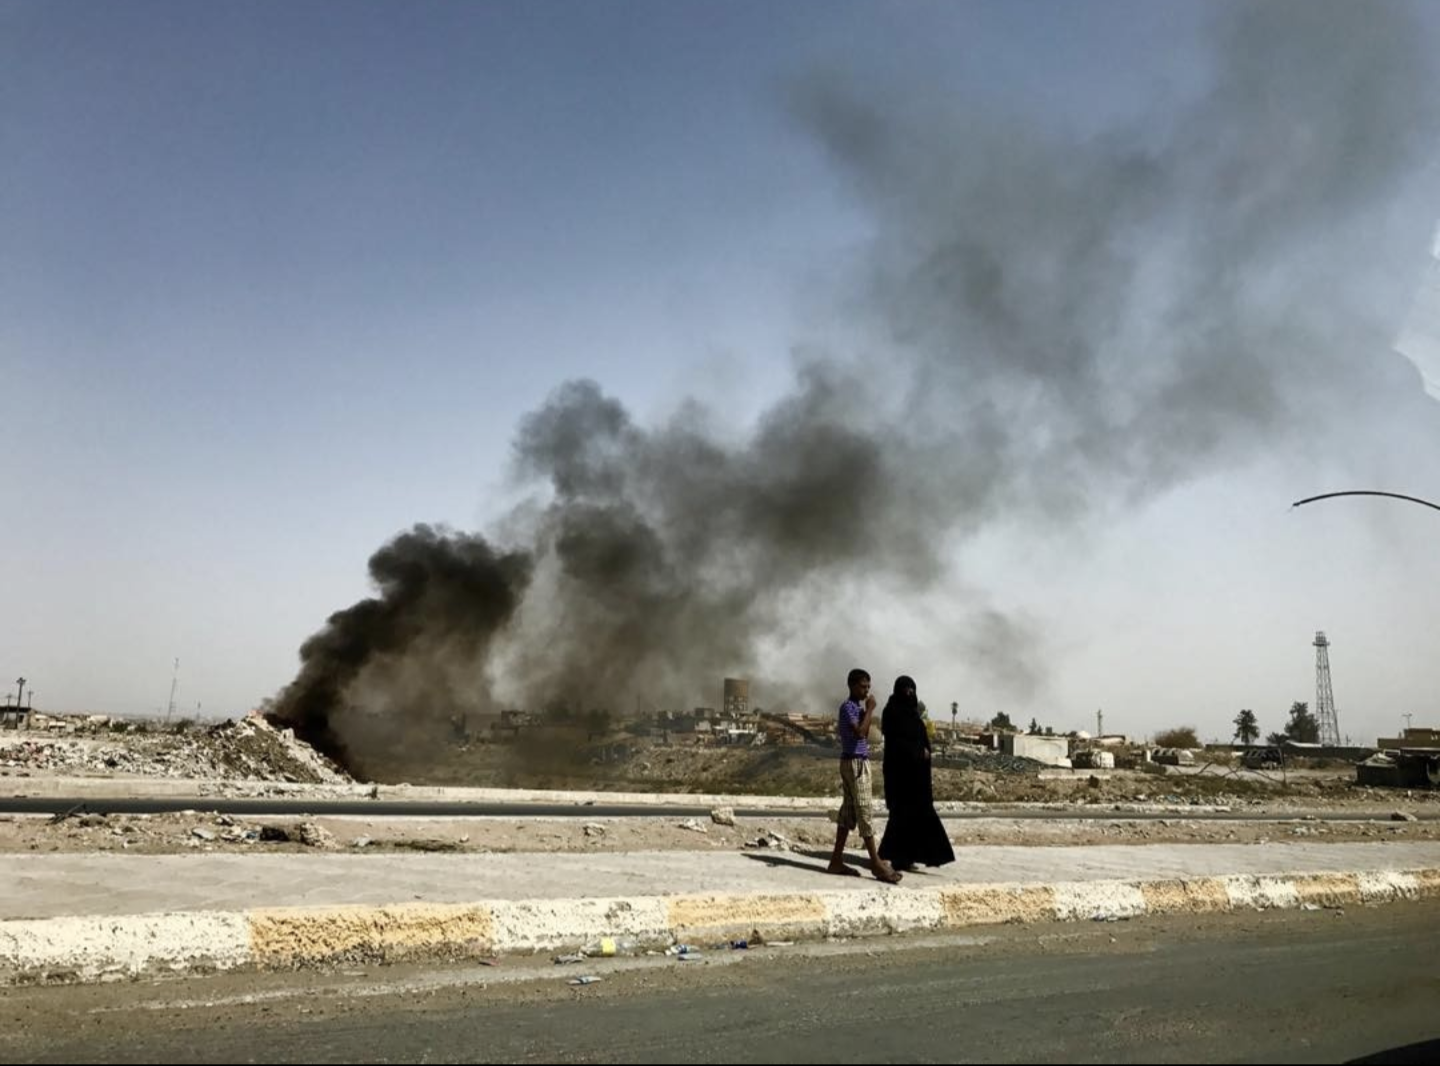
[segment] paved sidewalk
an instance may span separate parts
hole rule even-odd
[[[8,856],[0,866],[0,919],[354,904],[670,896],[701,893],[752,894],[866,890],[877,886],[872,878],[839,878],[822,873],[828,853],[808,848],[802,851],[450,854],[357,853],[128,855],[116,854],[23,854]],[[1113,845],[1082,847],[990,847],[962,849],[953,865],[910,873],[895,892],[969,884],[1127,881],[1360,870],[1440,868],[1440,842],[1296,843],[1255,845]],[[863,853],[851,851],[851,862],[863,870]]]
[[[1274,907],[1345,907],[1440,895],[1440,842],[1330,843],[965,848],[953,866],[909,874],[899,886],[823,873],[823,851],[466,854],[456,855],[204,853],[174,856],[35,854],[9,856],[0,870],[0,980],[85,980],[154,972],[309,966],[576,950],[658,951],[681,942],[708,945],[740,938],[769,940],[936,932],[996,923],[1124,919],[1151,914],[1216,913]]]

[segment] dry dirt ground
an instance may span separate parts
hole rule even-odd
[[[962,801],[995,816],[947,821],[956,846],[1192,842],[1255,843],[1305,837],[1337,841],[1387,839],[1440,839],[1440,821],[1403,821],[1405,814],[1440,812],[1440,793],[1356,788],[1353,768],[1344,766],[1259,773],[1219,764],[1161,771],[1040,771],[1034,765],[973,750],[934,771],[937,801]],[[301,850],[319,848],[493,852],[677,849],[701,850],[827,845],[834,829],[824,817],[741,818],[732,826],[706,818],[655,817],[600,819],[217,816],[197,797],[193,812],[150,815],[0,816],[0,851],[124,851],[145,854],[201,850]],[[0,733],[0,793],[22,794],[43,778],[196,779],[197,796],[220,785],[262,789],[282,783],[296,799],[351,779],[287,732],[249,718],[216,726],[140,732],[107,724],[60,722],[53,729]],[[488,744],[442,747],[410,783],[785,796],[836,796],[834,752],[804,747],[703,747],[635,743],[575,749]],[[1081,807],[1101,817],[1082,821],[1017,819],[1002,809],[1011,804]],[[1266,815],[1270,821],[1202,821],[1184,814],[1188,808]],[[1127,810],[1160,806],[1171,812],[1158,821],[1127,818]],[[1372,822],[1342,822],[1305,817],[1313,813],[1366,814]]]
[[[536,735],[529,743],[441,745],[416,754],[398,752],[380,781],[412,784],[784,796],[820,796],[836,793],[835,750],[808,746],[697,746],[691,743],[661,744],[646,740],[579,746]],[[937,758],[933,774],[936,800],[993,803],[1078,802],[1082,803],[1153,802],[1246,805],[1286,800],[1308,808],[1363,802],[1385,803],[1389,791],[1354,787],[1354,766],[1297,764],[1284,771],[1251,771],[1198,752],[1196,765],[1182,768],[1151,766],[1146,770],[1056,772],[1031,761],[965,747]]]
[[[736,818],[733,825],[718,824],[712,818],[642,817],[606,818],[461,818],[232,816],[196,811],[150,815],[79,815],[56,822],[45,816],[0,815],[0,853],[109,851],[148,854],[196,851],[304,851],[309,849],[387,851],[518,852],[676,850],[736,850],[771,847],[823,848],[833,842],[833,825],[823,817]],[[1330,842],[1440,839],[1440,820],[1391,821],[1392,806],[1374,811],[1376,821],[1328,821],[1309,817],[1254,821],[1201,820],[1180,815],[1153,820],[1127,819],[1122,812],[1096,820],[1049,820],[998,816],[947,820],[950,837],[957,847],[994,845],[1067,846],[1091,844],[1210,843],[1265,843],[1308,838]]]

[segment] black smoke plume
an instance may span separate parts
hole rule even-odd
[[[814,698],[886,637],[868,628],[866,586],[888,598],[913,593],[954,571],[968,537],[994,522],[1079,522],[1244,462],[1258,450],[1302,443],[1321,412],[1343,412],[1368,427],[1414,405],[1420,388],[1389,347],[1433,222],[1438,86],[1408,9],[1390,4],[1270,2],[1217,8],[1209,85],[1194,98],[1102,132],[1070,135],[1044,116],[1005,112],[995,102],[865,86],[834,72],[797,79],[785,103],[874,221],[874,240],[836,303],[853,315],[857,351],[800,358],[793,392],[776,400],[743,441],[714,431],[718,415],[694,401],[666,424],[642,426],[594,381],[569,381],[519,424],[514,470],[543,495],[503,524],[505,546],[419,527],[383,548],[370,563],[380,595],[339,613],[303,648],[301,674],[279,699],[278,716],[333,753],[358,750],[381,762],[389,742],[424,721],[507,706],[633,709],[701,702],[726,674],[754,672],[767,650],[773,682]],[[935,645],[1026,692],[1041,683],[1033,626],[1010,619],[996,601],[961,605]]]

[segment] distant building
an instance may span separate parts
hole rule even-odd
[[[725,678],[723,684],[723,699],[722,706],[726,714],[733,718],[739,718],[748,717],[750,709],[749,682],[745,679]]]
[[[1389,738],[1383,737],[1377,739],[1377,747],[1383,750],[1392,750],[1404,748],[1433,747],[1440,747],[1440,729],[1416,727],[1403,729],[1400,737]]]

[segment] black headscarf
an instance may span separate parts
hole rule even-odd
[[[918,689],[914,680],[907,675],[900,675],[895,681],[892,693],[887,703],[887,710],[892,706],[906,707],[918,711]]]
[[[919,713],[918,697],[914,680],[910,676],[902,675],[896,679],[893,691],[882,713],[881,728],[888,747],[892,742],[907,747],[911,745],[928,747],[926,732]]]

